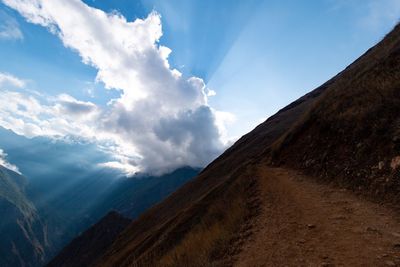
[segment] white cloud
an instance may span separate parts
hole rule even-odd
[[[118,161],[109,161],[111,162],[107,162],[98,164],[99,167],[116,169],[124,172],[128,175],[133,175],[139,171],[139,169],[131,164]]]
[[[17,21],[12,17],[3,11],[0,10],[0,39],[7,40],[21,40],[23,39],[23,35],[19,27],[19,25]]]
[[[1,148],[0,151],[0,165],[4,167],[21,175],[21,173],[16,165],[14,165],[10,163],[6,160],[7,155]]]
[[[154,173],[168,171],[184,165],[203,166],[218,155],[224,147],[221,137],[223,130],[221,116],[208,105],[207,98],[216,93],[207,88],[202,79],[195,77],[186,77],[176,69],[171,69],[167,58],[172,51],[158,43],[162,33],[160,15],[155,12],[150,13],[147,18],[130,22],[118,13],[107,13],[89,6],[78,0],[2,0],[5,4],[19,12],[27,21],[44,26],[61,39],[65,46],[79,53],[84,63],[92,66],[98,70],[96,80],[103,83],[107,89],[115,89],[121,91],[121,96],[109,102],[107,107],[100,108],[92,103],[80,101],[69,97],[61,96],[37,115],[34,111],[29,118],[21,121],[38,126],[44,134],[75,134],[111,144],[106,148],[113,151],[118,158],[119,166],[130,172],[138,169]],[[4,115],[0,113],[0,124],[4,125]],[[26,114],[19,110],[20,117],[12,119],[20,119]],[[35,108],[34,102],[26,105]],[[107,166],[118,166],[110,162]],[[28,129],[36,133],[38,129]],[[73,120],[74,116],[80,119]],[[53,115],[48,114],[49,109]]]
[[[62,94],[57,97],[57,103],[55,106],[56,112],[61,115],[62,114],[73,117],[71,118],[82,120],[82,119],[86,120],[91,119],[95,116],[99,114],[100,110],[95,104],[90,102],[80,101],[67,94]]]
[[[218,128],[221,139],[225,146],[229,146],[233,144],[238,138],[236,137],[229,137],[228,130],[227,132],[226,126],[230,125],[236,121],[236,118],[232,113],[223,111],[214,111],[215,117],[215,123]]]
[[[24,88],[24,90],[16,90],[15,83],[5,82],[0,82],[0,126],[12,130],[18,134],[27,136],[29,138],[37,136],[55,136],[76,135],[88,138],[92,138],[94,134],[94,129],[91,124],[95,121],[101,112],[97,106],[90,102],[79,101],[65,93],[56,97],[46,97],[31,90]],[[11,81],[23,81],[11,75],[6,75],[6,77],[12,77]]]
[[[0,87],[6,86],[6,85],[15,87],[22,88],[25,86],[25,82],[22,80],[10,74],[0,72]]]

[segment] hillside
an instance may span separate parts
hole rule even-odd
[[[396,205],[400,191],[398,180],[400,162],[399,157],[399,124],[400,28],[398,25],[391,33],[342,72],[318,88],[287,106],[243,137],[198,175],[196,179],[186,184],[164,201],[143,214],[120,234],[95,266],[228,266],[232,265],[249,266],[260,264],[281,265],[289,263],[294,265],[313,264],[328,266],[335,263],[357,265],[375,263],[395,266],[399,260],[398,242],[400,227],[397,212],[372,203],[371,199]],[[354,192],[364,194],[362,198],[356,197]]]
[[[28,200],[25,194],[24,189],[26,182],[24,177],[1,166],[0,167],[0,214],[7,214],[7,216],[3,216],[0,222],[0,251],[10,253],[2,253],[0,260],[0,266],[38,266],[44,262],[45,254],[45,249],[47,245],[46,234],[46,229],[40,220],[34,205]]]

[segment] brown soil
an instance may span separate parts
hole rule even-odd
[[[260,184],[261,211],[259,215],[253,222],[253,234],[241,245],[241,252],[235,256],[234,266],[398,266],[400,262],[400,218],[395,211],[370,202],[345,190],[319,183],[294,171],[280,168],[259,167],[258,173]]]

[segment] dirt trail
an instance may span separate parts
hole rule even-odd
[[[260,167],[258,172],[260,180],[262,209],[260,214],[253,223],[253,234],[242,246],[241,251],[236,257],[234,266],[358,266],[400,266],[400,217],[393,211],[358,197],[350,192],[318,183],[293,171],[277,168]]]

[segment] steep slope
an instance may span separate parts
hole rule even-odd
[[[0,166],[0,214],[2,214],[2,218],[0,222],[0,252],[0,266],[38,266],[43,263],[45,255],[45,248],[47,244],[46,235],[46,230],[44,226],[41,222],[34,206],[27,198],[24,191],[24,187],[26,182],[24,178],[16,173]]]
[[[119,234],[128,226],[131,220],[113,211],[109,213],[97,223],[76,238],[67,246],[47,265],[48,267],[57,266],[73,267],[88,266],[95,261],[98,256],[105,252],[105,250],[109,247],[116,237]]]
[[[328,82],[283,109],[243,137],[202,172],[199,176],[133,222],[116,240],[98,262],[96,266],[230,266],[251,233],[256,221],[265,213],[264,207],[269,204],[263,200],[263,181],[257,170],[262,166],[270,164],[298,169],[344,186],[359,190],[370,196],[374,195],[380,199],[396,200],[399,193],[398,170],[400,161],[398,157],[398,120],[399,114],[400,28],[398,25],[385,39]],[[279,209],[268,217],[289,221],[292,209],[294,214],[323,213],[323,206],[304,206],[288,203],[289,211],[279,214]],[[364,240],[362,232],[357,240],[364,251],[379,249],[373,242]],[[396,219],[391,216],[390,220],[395,236],[400,229]],[[337,241],[346,236],[345,232],[331,239],[335,244],[332,249],[339,249]],[[288,197],[284,191],[275,196],[279,201]],[[379,214],[365,221],[371,223],[379,219]],[[320,237],[331,233],[323,227]],[[295,251],[289,257],[295,257],[302,255]],[[273,257],[266,261],[267,265],[273,263]],[[333,209],[335,205],[327,205],[326,209]],[[283,247],[275,247],[277,254]],[[285,237],[292,241],[290,232]],[[314,259],[311,264],[322,264]],[[391,214],[383,212],[384,219]],[[311,224],[307,228],[314,229],[315,225]],[[349,260],[354,254],[342,259]],[[370,226],[372,232],[380,233]],[[353,222],[360,219],[357,214]],[[350,227],[349,232],[358,230]],[[381,249],[387,249],[387,243]],[[284,230],[278,227],[277,232]],[[397,249],[395,245],[389,249]],[[347,250],[353,249],[346,245]],[[388,261],[392,265],[397,263]]]
[[[329,86],[329,89],[301,119],[274,146],[274,163],[283,164],[296,168],[304,169],[308,173],[364,193],[377,199],[397,203],[400,198],[399,168],[400,160],[400,26],[396,26],[394,30],[381,42],[345,70],[335,82]]]

